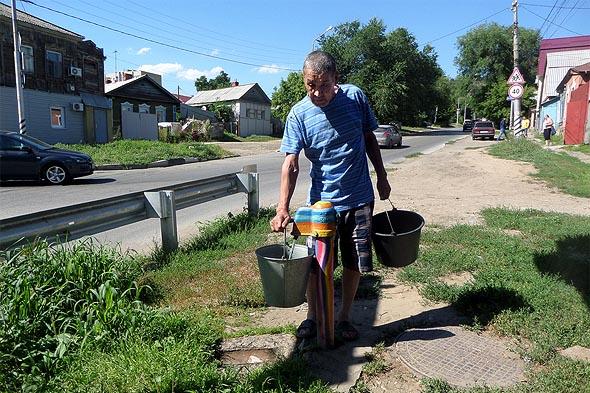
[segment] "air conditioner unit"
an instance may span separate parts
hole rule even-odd
[[[71,66],[69,69],[69,73],[71,76],[75,76],[80,77],[82,76],[82,69],[80,68]]]
[[[84,104],[82,103],[72,103],[72,107],[73,111],[82,112],[84,109]]]

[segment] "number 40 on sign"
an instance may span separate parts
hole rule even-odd
[[[508,94],[510,98],[515,99],[520,98],[522,97],[524,92],[524,88],[522,85],[518,84],[514,84],[509,87]]]

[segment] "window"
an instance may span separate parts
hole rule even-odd
[[[132,104],[128,102],[125,102],[121,104],[121,111],[128,111],[133,112],[133,104]]]
[[[140,104],[139,107],[139,113],[149,113],[149,111],[150,105],[146,104]]]
[[[259,110],[261,111],[257,111],[257,118],[260,119],[264,120],[265,118],[265,111],[263,110]]]
[[[54,128],[58,128],[60,129],[65,128],[65,117],[64,119],[65,112],[64,107],[51,107],[50,110],[51,127]]]
[[[5,136],[0,135],[0,150],[11,151],[21,151],[24,145],[19,141],[15,139]]]
[[[166,120],[166,108],[163,106],[157,106],[155,107],[157,118],[157,122],[165,122]]]
[[[22,60],[22,64],[23,70],[26,73],[34,73],[34,62],[33,49],[31,46],[21,45]]]
[[[61,53],[47,50],[46,53],[46,72],[48,76],[56,78],[62,78],[62,57]]]

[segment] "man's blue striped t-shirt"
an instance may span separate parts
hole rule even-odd
[[[285,129],[280,150],[285,153],[299,154],[302,149],[312,164],[310,172],[311,184],[308,196],[308,203],[312,204],[320,200],[331,201],[338,212],[365,205],[375,200],[369,172],[364,138],[366,132],[370,132],[379,127],[365,95],[357,86],[349,85],[340,85],[336,94],[326,107],[315,106],[307,96],[296,104],[291,110],[286,120]]]

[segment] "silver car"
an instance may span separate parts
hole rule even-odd
[[[398,130],[395,125],[379,125],[378,128],[373,131],[379,145],[384,147],[391,148],[395,146],[400,147],[402,146],[402,136]]]

